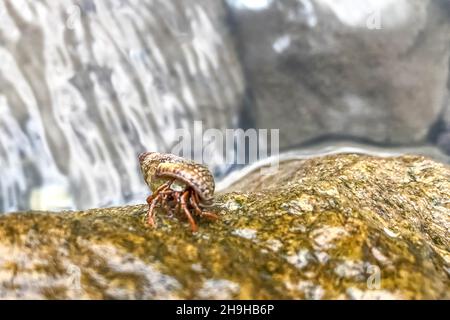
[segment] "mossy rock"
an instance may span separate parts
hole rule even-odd
[[[450,264],[449,241],[450,213],[450,168],[423,157],[413,156],[386,158],[347,154],[304,160],[291,160],[280,163],[279,170],[271,175],[261,175],[259,169],[252,172],[231,187],[228,193],[218,194],[213,210],[221,215],[218,222],[199,221],[199,233],[192,234],[185,220],[157,211],[158,229],[152,229],[144,224],[145,205],[61,213],[23,212],[0,216],[0,298],[103,299],[237,298],[242,299],[389,299],[450,299]]]

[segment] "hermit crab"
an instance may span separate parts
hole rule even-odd
[[[194,162],[172,154],[153,152],[144,152],[139,155],[140,168],[146,183],[153,193],[146,199],[149,206],[146,218],[149,225],[156,227],[155,216],[155,209],[158,205],[171,214],[184,214],[191,226],[192,232],[196,232],[198,228],[193,216],[206,218],[210,220],[214,220],[219,219],[217,215],[211,212],[205,211],[205,209],[212,204],[213,196],[215,185],[213,176],[206,166]]]

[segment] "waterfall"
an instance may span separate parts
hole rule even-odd
[[[225,129],[236,125],[236,117],[244,91],[241,70],[225,24],[225,10],[221,1],[194,1],[190,6],[183,5],[183,1],[97,0],[62,1],[2,0],[0,6],[0,174],[0,212],[31,209],[81,209],[122,204],[135,200],[142,202],[148,192],[139,172],[137,156],[142,151],[169,151],[174,142],[176,129],[183,128],[190,129],[195,120],[201,121],[205,127]]]

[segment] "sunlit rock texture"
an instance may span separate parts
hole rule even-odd
[[[192,234],[186,221],[159,210],[157,214],[158,229],[152,229],[144,225],[145,205],[130,206],[55,214],[44,212],[17,213],[0,216],[0,298],[24,298],[151,299],[191,298],[216,299],[450,299],[450,167],[416,156],[384,158],[350,154],[342,154],[305,160],[293,160],[280,163],[279,170],[268,175],[257,169],[238,181],[225,193],[218,195],[212,209],[222,217],[216,222],[200,221],[198,234]]]

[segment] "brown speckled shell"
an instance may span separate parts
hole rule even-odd
[[[206,166],[194,162],[172,154],[152,152],[150,153],[143,154],[142,159],[140,156],[141,168],[145,180],[152,190],[156,187],[152,182],[156,180],[160,180],[171,177],[184,182],[195,190],[204,204],[208,203],[212,200],[215,188],[214,177]]]
[[[184,182],[189,186],[193,188],[204,201],[208,201],[212,200],[215,186],[214,179],[207,167],[193,162],[188,162],[184,163],[162,163],[156,168],[155,177],[172,177],[180,180]]]

